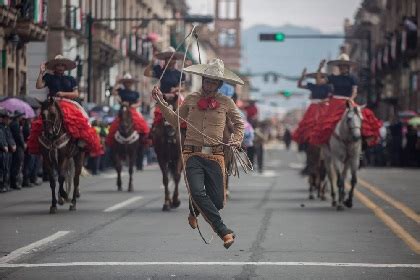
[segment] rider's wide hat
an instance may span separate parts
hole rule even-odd
[[[54,70],[57,65],[64,65],[66,69],[67,70],[71,70],[75,68],[76,68],[76,64],[73,60],[63,57],[65,56],[60,55],[56,55],[54,59],[51,60],[46,63],[46,68],[50,70]]]
[[[169,48],[162,52],[156,54],[155,56],[157,59],[164,60],[168,59],[172,57],[173,60],[182,60],[184,56],[184,53],[180,52],[177,52],[173,47],[169,47]]]
[[[134,79],[130,73],[126,73],[126,75],[125,73],[122,79],[120,79],[121,84],[122,83],[135,83],[139,82],[139,80],[135,78]]]
[[[192,65],[184,69],[185,72],[194,74],[209,78],[228,82],[234,84],[238,84],[243,85],[244,83],[242,79],[237,75],[233,72],[225,67],[223,61],[217,58],[211,61],[207,64],[198,64]]]
[[[330,60],[328,63],[328,65],[333,66],[340,66],[344,65],[345,66],[349,66],[351,67],[357,65],[357,63],[353,61],[351,61],[348,55],[344,53],[343,53],[339,55],[339,57],[335,60]]]

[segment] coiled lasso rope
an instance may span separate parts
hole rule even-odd
[[[187,120],[181,117],[178,109],[181,104],[180,98],[177,99],[178,104],[176,112],[177,118],[177,126],[182,164],[183,175],[189,196],[189,202],[192,208],[196,207],[210,225],[210,222],[192,199],[191,191],[186,172],[185,165],[185,159],[182,152],[181,133],[181,121],[185,122],[188,126],[204,137],[214,142],[227,147],[233,167],[228,175],[239,176],[238,162],[246,174],[253,170],[252,164],[243,149],[230,144],[225,143],[209,136],[204,133],[193,125]],[[179,97],[182,84],[182,78],[186,59],[186,55],[195,37],[198,50],[199,58],[199,62],[201,65],[201,57],[198,36],[196,32],[197,27],[195,24],[190,32],[176,48],[166,64],[157,84],[160,83],[166,71],[169,64],[175,54],[184,43],[186,43],[178,89],[178,95]],[[193,208],[192,213],[197,221],[197,228],[200,235],[205,244],[210,244],[214,238],[214,234],[209,241],[204,237],[198,223],[198,218]],[[159,99],[159,103],[164,104],[164,100],[161,100],[159,95],[155,95]]]

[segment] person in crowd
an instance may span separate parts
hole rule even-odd
[[[8,192],[7,177],[8,173],[7,164],[8,159],[9,147],[7,139],[6,126],[6,120],[7,112],[4,108],[0,108],[0,193]]]
[[[196,215],[201,214],[222,240],[226,249],[234,243],[235,236],[232,230],[227,227],[223,221],[219,212],[224,206],[226,197],[224,155],[224,146],[220,144],[223,140],[227,117],[233,124],[233,133],[228,145],[239,147],[242,143],[244,131],[244,123],[237,107],[231,99],[218,93],[218,89],[222,86],[224,80],[236,84],[243,84],[242,80],[235,74],[226,68],[222,60],[214,59],[208,64],[193,65],[184,69],[185,72],[202,76],[202,87],[200,92],[189,94],[177,111],[182,118],[188,121],[186,136],[183,148],[183,154],[188,184],[192,200],[188,222],[192,228],[197,228]],[[159,87],[154,87],[152,95],[165,118],[172,126],[177,127],[178,123],[177,115],[164,99]]]
[[[264,145],[266,141],[267,143],[267,138],[265,134],[264,135],[263,127],[261,122],[257,122],[255,127],[254,130],[254,148],[257,161],[256,160],[258,167],[258,172],[262,174],[264,167]]]
[[[292,134],[289,128],[287,128],[289,127],[285,128],[285,131],[283,136],[283,140],[285,144],[287,150],[289,150],[291,145],[292,139]]]
[[[3,155],[3,167],[2,171],[3,177],[2,182],[3,180],[3,187],[7,192],[10,187],[10,171],[11,167],[12,155],[16,150],[16,144],[13,137],[9,127],[12,116],[13,118],[13,113],[3,109],[1,112],[1,117],[0,130],[2,130],[5,138],[5,143],[7,147]],[[18,188],[13,188],[16,189]]]
[[[242,144],[242,148],[246,150],[247,154],[248,157],[252,165],[254,165],[255,154],[254,139],[255,138],[254,129],[250,123],[248,121],[244,120],[245,125],[244,130],[244,138]]]
[[[13,138],[16,144],[16,150],[13,152],[11,160],[10,179],[10,188],[19,190],[21,187],[18,182],[18,180],[21,174],[23,161],[24,161],[24,152],[26,148],[26,144],[23,136],[21,124],[23,120],[25,113],[21,112],[17,110],[14,113],[9,127]]]
[[[22,187],[30,187],[34,185],[39,185],[38,178],[37,174],[40,166],[41,162],[40,156],[30,154],[27,149],[27,143],[30,133],[32,119],[23,118],[22,122],[22,132],[25,143],[25,150],[22,171],[23,180],[22,181]],[[32,107],[36,113],[39,107]]]

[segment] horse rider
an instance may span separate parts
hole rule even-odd
[[[185,81],[185,76],[176,67],[176,62],[183,59],[184,53],[176,51],[173,47],[169,47],[168,49],[162,52],[156,54],[144,71],[144,76],[154,78],[160,79],[160,89],[163,94],[164,99],[168,101],[173,101],[174,104],[176,104],[177,98],[182,98],[182,96],[178,96],[178,92],[182,92],[182,85],[180,89],[179,86],[180,81]],[[164,121],[162,113],[158,107],[156,107],[154,113],[153,127],[158,124]],[[156,59],[159,60],[164,61],[163,65],[159,64],[156,64]],[[186,128],[185,123],[181,128]]]
[[[342,53],[337,60],[328,61],[328,65],[333,66],[337,66],[339,70],[339,75],[328,75],[326,78],[327,82],[333,86],[333,90],[332,95],[328,102],[328,108],[324,113],[320,115],[318,123],[311,134],[309,142],[315,145],[327,144],[337,124],[342,117],[347,107],[347,102],[353,102],[357,95],[357,82],[355,77],[350,73],[351,67],[355,65],[356,63],[350,60],[349,55]],[[366,108],[362,110],[363,121],[362,122],[362,135],[367,141],[369,146],[376,144],[380,137],[379,130],[381,126],[381,122],[377,119],[372,111]],[[321,71],[325,64],[325,60],[322,60],[319,66],[316,79],[318,83],[322,83],[323,75]]]
[[[298,88],[305,89],[310,91],[310,96],[311,104],[307,109],[302,119],[299,123],[297,129],[296,128],[292,135],[292,139],[299,144],[304,144],[308,143],[311,131],[317,124],[318,119],[321,114],[326,110],[327,106],[327,101],[331,94],[332,90],[331,85],[327,84],[325,79],[326,75],[322,73],[322,78],[318,80],[316,84],[309,82],[305,84],[303,83],[304,79],[309,78],[315,78],[316,80],[317,73],[307,73],[305,67],[297,84]]]
[[[78,146],[82,149],[87,150],[92,158],[103,154],[103,150],[99,138],[94,129],[89,123],[88,116],[82,107],[73,100],[79,97],[79,93],[77,83],[73,77],[65,75],[65,71],[70,71],[76,67],[75,62],[58,54],[54,59],[40,65],[39,75],[36,82],[36,89],[49,88],[48,98],[55,98],[60,108],[63,118],[64,125],[67,133],[74,139],[78,141]],[[28,138],[27,147],[29,152],[33,154],[39,154],[40,152],[38,139],[43,130],[43,124],[42,117],[40,116],[32,122],[31,132]],[[48,74],[47,70],[52,72]]]
[[[199,64],[190,66],[184,69],[185,72],[202,76],[202,87],[200,91],[188,95],[182,105],[178,108],[177,113],[168,107],[168,103],[163,99],[163,95],[159,87],[154,87],[152,94],[167,121],[173,126],[177,127],[178,119],[177,115],[188,121],[187,126],[186,137],[183,148],[183,155],[189,191],[191,196],[190,211],[188,219],[191,228],[197,228],[197,222],[195,214],[201,213],[224,243],[226,250],[233,244],[235,236],[233,231],[226,226],[222,220],[219,210],[224,207],[226,197],[225,188],[225,172],[222,140],[227,118],[233,123],[233,134],[227,145],[240,147],[244,133],[244,123],[239,111],[231,98],[222,95],[217,91],[225,81],[235,84],[243,84],[242,80],[235,74],[226,68],[222,60],[214,59],[208,64]]]
[[[5,192],[9,190],[10,184],[10,171],[11,165],[12,155],[16,150],[16,144],[10,129],[9,124],[10,126],[10,121],[14,114],[2,108],[0,110],[0,138],[2,151],[1,154],[1,176],[0,180],[1,186],[0,185],[1,190],[0,192]]]
[[[117,80],[116,84],[111,94],[116,97],[121,103],[125,103],[129,105],[135,132],[136,131],[139,133],[141,137],[139,140],[141,143],[149,133],[149,128],[147,123],[141,114],[137,110],[141,105],[140,95],[139,92],[134,90],[133,87],[135,83],[140,82],[134,78],[129,73],[125,73],[122,79]],[[120,120],[119,116],[110,124],[109,132],[106,138],[106,145],[111,146],[114,141],[115,134],[119,128],[120,124]]]
[[[10,124],[10,130],[16,144],[16,150],[12,155],[10,175],[10,187],[13,189],[18,189],[22,188],[18,185],[18,177],[21,173],[24,159],[24,155],[26,147],[26,144],[23,136],[21,123],[25,114],[17,109],[14,113],[12,120]]]

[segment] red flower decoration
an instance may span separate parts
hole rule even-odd
[[[198,106],[200,110],[204,110],[208,109],[213,110],[219,107],[220,103],[213,97],[209,97],[209,98],[202,97],[197,103],[197,107]]]
[[[198,106],[200,110],[206,110],[208,108],[208,104],[207,99],[203,97],[204,98],[202,98],[197,102],[197,106]]]

